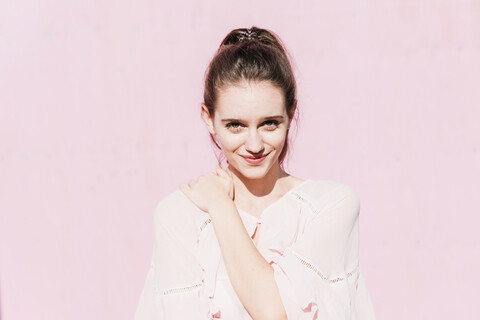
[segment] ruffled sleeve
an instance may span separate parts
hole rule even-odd
[[[289,320],[300,319],[374,319],[373,309],[361,273],[358,260],[358,228],[359,198],[352,188],[341,183],[318,202],[314,199],[300,198],[314,215],[306,225],[303,233],[294,244],[285,249],[283,253],[271,260],[275,278]]]
[[[208,299],[204,293],[204,282],[202,269],[198,262],[195,246],[197,242],[197,232],[194,219],[191,218],[192,211],[184,195],[179,190],[160,202],[156,209],[154,217],[154,234],[155,238],[153,254],[151,264],[135,315],[135,320],[206,319],[211,319],[212,315],[210,313]]]

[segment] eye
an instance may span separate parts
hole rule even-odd
[[[241,123],[237,122],[231,122],[226,124],[226,128],[231,131],[236,133],[240,131],[243,125]]]
[[[267,130],[274,130],[278,127],[279,123],[277,120],[268,120],[264,122],[263,125]]]

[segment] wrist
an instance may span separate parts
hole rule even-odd
[[[233,201],[229,198],[225,197],[226,198],[222,198],[215,200],[210,207],[208,211],[209,215],[213,218],[220,214],[220,215],[224,215],[228,213],[228,212],[232,212],[236,211],[236,208]]]

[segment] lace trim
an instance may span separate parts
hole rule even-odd
[[[211,219],[210,218],[206,220],[200,227],[200,231],[202,231],[211,221]]]
[[[158,287],[155,283],[153,284],[154,294],[158,296],[163,294],[164,295],[183,293],[191,291],[193,291],[198,288],[202,286],[203,286],[203,282],[191,286],[167,289],[162,292],[161,293]],[[155,264],[152,259],[150,266],[151,269],[155,270],[156,265]]]
[[[357,266],[352,270],[342,277],[338,277],[331,279],[330,279],[325,276],[313,265],[297,255],[294,252],[290,251],[300,262],[300,263],[304,265],[315,273],[322,279],[331,283],[336,283],[344,280],[347,279],[353,275],[354,275],[358,268],[358,266]]]
[[[199,288],[199,287],[203,286],[203,283],[199,283],[192,286],[168,289],[163,291],[163,295],[173,294],[189,292],[190,291],[194,291],[194,290]]]
[[[293,195],[298,199],[309,206],[313,213],[314,211],[315,215],[319,212],[317,208],[311,204],[312,203],[297,193],[296,192],[292,192],[292,196]]]

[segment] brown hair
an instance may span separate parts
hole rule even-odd
[[[271,31],[253,26],[249,29],[242,28],[233,30],[225,37],[208,67],[205,76],[204,103],[213,119],[218,90],[228,85],[234,85],[242,80],[253,81],[268,81],[282,90],[284,94],[285,107],[290,121],[293,117],[295,112],[296,98],[296,83],[293,71],[285,49],[280,39]],[[289,133],[287,129],[287,138],[279,157],[279,163],[282,164],[288,150],[288,139]],[[211,134],[212,140],[219,149],[219,145]]]

